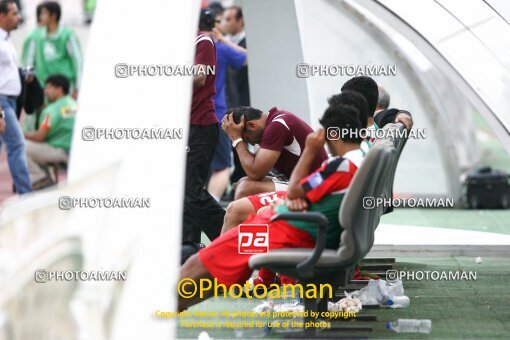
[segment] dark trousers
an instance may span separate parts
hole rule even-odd
[[[232,149],[233,153],[233,156],[234,170],[230,177],[231,181],[232,184],[238,181],[242,178],[246,176],[246,174],[243,168],[242,167],[239,157],[235,149]]]
[[[219,131],[218,124],[207,126],[191,125],[189,134],[187,159],[186,162],[186,175],[183,221],[183,242],[187,241],[199,243],[201,239],[201,231],[203,231],[211,241],[218,237],[220,234],[225,214],[225,210],[221,206],[207,191],[205,187],[209,169],[218,141]]]

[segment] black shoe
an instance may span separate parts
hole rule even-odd
[[[202,243],[184,242],[181,247],[181,265],[185,263],[191,256],[197,253],[200,249],[205,248],[205,245]]]
[[[32,190],[41,190],[48,187],[55,185],[55,183],[51,178],[47,177],[44,178],[32,184]]]

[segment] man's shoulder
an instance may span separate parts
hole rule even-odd
[[[75,31],[71,28],[67,26],[62,26],[62,33],[66,35],[67,36],[76,35]]]
[[[289,125],[292,114],[290,112],[273,107],[273,108],[269,110],[267,127],[276,128],[280,127],[284,127],[285,129],[290,130],[290,125]]]
[[[76,109],[77,105],[77,103],[75,99],[68,95],[67,95],[54,102],[49,104],[44,110],[44,112],[46,112],[50,114],[60,114],[62,108],[68,108],[74,110]]]
[[[25,41],[35,39],[39,39],[42,37],[44,30],[44,28],[42,27],[37,27],[28,33],[25,39]]]
[[[199,31],[195,39],[195,44],[198,45],[203,45],[199,43],[207,42],[211,45],[214,46],[215,44],[212,38],[205,32]]]
[[[350,173],[360,167],[364,157],[362,149],[357,149],[348,152],[341,156],[332,156],[322,163],[324,164],[320,167],[329,172],[345,172]]]
[[[269,124],[274,123],[281,124],[285,126],[289,131],[293,128],[300,130],[304,130],[309,132],[313,131],[309,124],[295,114],[291,112],[273,107],[269,112],[268,119],[271,119]]]
[[[268,120],[269,118],[271,123],[272,122],[278,119],[288,120],[291,119],[298,119],[300,118],[290,112],[285,110],[279,109],[276,107],[274,107],[269,110],[268,115]]]

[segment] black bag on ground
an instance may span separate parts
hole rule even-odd
[[[490,167],[485,167],[469,174],[466,180],[466,202],[468,207],[472,209],[506,209],[510,207],[510,175],[502,171],[494,170]]]

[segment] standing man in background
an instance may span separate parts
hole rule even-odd
[[[215,85],[216,76],[204,71],[213,66],[216,70],[216,48],[213,39],[209,36],[215,24],[215,19],[211,11],[207,9],[201,10],[198,34],[195,43],[195,64],[199,70],[205,70],[197,73],[193,79],[193,90],[186,167],[185,197],[184,201],[183,226],[181,257],[183,262],[190,256],[195,253],[203,246],[200,242],[201,238],[201,231],[205,232],[208,238],[212,240],[219,236],[223,222],[225,211],[213,197],[206,191],[205,187],[210,164],[217,146],[219,133],[218,120],[215,113],[214,98],[216,92]]]
[[[78,38],[73,30],[60,24],[61,14],[61,7],[57,2],[51,1],[41,3],[41,14],[39,19],[43,29],[36,31],[26,50],[23,59],[25,66],[33,66],[35,75],[43,87],[46,80],[50,75],[57,74],[61,74],[67,77],[71,83],[73,98],[77,98],[82,68],[82,54]]]
[[[212,10],[215,17],[215,28],[213,28],[212,34],[216,47],[217,62],[216,75],[216,93],[214,100],[216,115],[219,121],[222,120],[227,110],[225,87],[227,72],[227,68],[239,69],[246,65],[246,50],[243,48],[230,42],[223,34],[224,29],[221,24],[222,23],[223,11],[221,7],[215,6],[216,10]],[[220,128],[219,135],[219,140],[211,165],[211,175],[208,185],[208,192],[214,197],[216,201],[220,201],[220,199],[227,188],[230,180],[230,168],[232,165],[232,147],[230,138]]]
[[[0,0],[0,63],[1,67],[0,86],[0,150],[2,142],[6,145],[7,157],[9,168],[14,184],[16,190],[20,195],[32,191],[25,152],[25,143],[22,131],[17,119],[16,112],[16,101],[21,91],[21,80],[18,68],[17,54],[10,36],[10,32],[18,27],[20,18],[16,4],[11,0]]]
[[[250,107],[250,98],[248,76],[248,68],[245,64],[241,69],[235,69],[229,66],[227,77],[226,86],[227,104],[229,108],[244,106]],[[232,6],[225,11],[224,16],[224,23],[225,31],[229,34],[225,37],[233,43],[245,49],[247,48],[243,14],[241,7],[237,6]],[[230,179],[232,183],[238,182],[241,178],[247,176],[241,164],[237,153],[233,149],[234,170]],[[233,189],[228,197],[229,201],[234,199]]]
[[[43,29],[47,24],[41,20],[42,7],[40,3],[36,8],[36,26],[25,38],[23,43],[22,54],[22,62],[23,66],[33,66],[33,57],[31,56],[30,64],[28,59],[29,54],[29,48],[33,48],[32,44],[35,38],[40,35]]]

